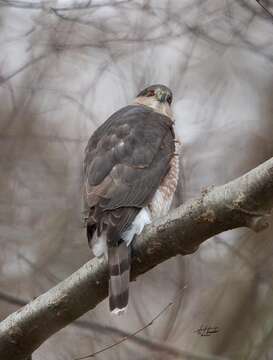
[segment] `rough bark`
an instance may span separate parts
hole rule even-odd
[[[273,205],[273,158],[267,161],[248,173],[222,186],[212,187],[203,192],[200,197],[186,203],[173,211],[167,216],[156,221],[145,229],[142,235],[138,237],[133,245],[132,274],[132,281],[138,276],[173,256],[190,254],[197,250],[200,244],[211,237],[224,231],[240,227],[248,227],[256,231],[260,231],[268,227],[267,218]],[[54,287],[2,321],[0,325],[0,359],[23,360],[27,358],[49,337],[91,309],[107,297],[108,279],[107,264],[94,259],[84,265],[69,277]]]

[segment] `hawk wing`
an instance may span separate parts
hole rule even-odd
[[[118,236],[126,230],[142,207],[147,206],[170,167],[170,161],[174,154],[175,149],[174,142],[174,134],[171,119],[144,106],[135,106],[131,105],[121,109],[115,113],[101,126],[92,135],[85,150],[84,173],[84,199],[89,211],[88,223],[91,237],[95,229],[100,233],[108,227],[113,228]]]

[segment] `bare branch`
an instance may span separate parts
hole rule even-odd
[[[131,341],[140,346],[144,347],[153,351],[158,351],[174,358],[183,358],[185,355],[188,360],[213,360],[210,355],[209,358],[205,356],[196,355],[191,353],[183,352],[180,350],[172,347],[138,335],[145,329],[153,325],[154,322],[174,303],[175,299],[169,303],[148,323],[144,326],[140,328],[133,333],[129,333],[112,326],[107,325],[94,322],[89,322],[84,320],[80,320],[74,321],[71,325],[105,334],[105,333],[114,334],[121,337],[120,340],[93,353],[73,360],[87,359],[93,357],[114,347],[119,345],[125,341]],[[13,305],[23,306],[28,302],[12,295],[0,292],[0,300],[7,302]],[[224,360],[224,358],[214,357],[215,360]],[[186,288],[186,286],[184,286],[179,293]],[[31,355],[30,357],[25,360],[31,360]]]
[[[264,10],[271,18],[272,19],[273,19],[273,15],[266,7],[266,6],[261,3],[261,0],[256,0],[257,2]]]
[[[0,292],[0,301],[3,301],[13,305],[19,306],[23,306],[27,304],[27,301],[24,300],[14,296],[1,291]]]
[[[30,10],[45,10],[68,11],[79,10],[93,8],[98,8],[106,6],[119,6],[130,2],[133,0],[121,0],[117,2],[113,1],[106,1],[99,4],[93,4],[93,0],[88,0],[79,4],[77,1],[70,1],[65,7],[53,8],[51,5],[53,1],[47,0],[43,0],[35,2],[31,1],[17,0],[0,0],[0,7],[7,7],[23,9]]]
[[[120,344],[132,337],[134,337],[142,331],[152,325],[167,309],[173,305],[173,302],[170,302],[147,324],[133,333],[125,336],[117,342],[116,342],[101,349],[91,354],[87,355],[74,359],[75,360],[82,360],[87,359],[91,357],[95,357],[95,356]]]
[[[166,217],[158,220],[146,228],[142,235],[138,237],[133,246],[132,271],[132,280],[164,261],[179,254],[184,255],[192,253],[198,249],[199,245],[207,239],[226,230],[242,227],[247,227],[259,232],[268,226],[266,219],[273,205],[273,158],[267,161],[243,176],[222,186],[212,188],[203,192],[200,197],[188,202],[173,211]],[[23,360],[34,351],[49,337],[91,309],[95,308],[97,304],[107,297],[108,281],[107,263],[93,259],[87,263],[65,280],[18,311],[6,318],[0,325],[0,358],[12,360]]]

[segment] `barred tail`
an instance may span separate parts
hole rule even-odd
[[[118,245],[113,247],[108,245],[108,252],[109,274],[109,303],[110,311],[115,314],[119,314],[125,311],[128,303],[129,293],[130,269],[130,250],[127,246],[125,242],[122,242]]]

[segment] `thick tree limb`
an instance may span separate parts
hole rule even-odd
[[[146,228],[142,235],[138,237],[133,247],[132,272],[132,279],[149,270],[164,261],[179,254],[184,255],[192,253],[197,250],[199,245],[207,239],[221,232],[239,227],[248,227],[256,231],[262,230],[268,226],[266,219],[273,205],[273,158],[272,158],[243,176],[222,186],[212,188],[206,191],[198,198],[188,202],[173,211],[166,217],[158,220]],[[100,263],[96,258],[87,263],[65,280],[18,311],[6,318],[0,325],[0,359],[24,360],[48,338],[95,306],[107,297],[108,279],[107,266],[105,262]]]

